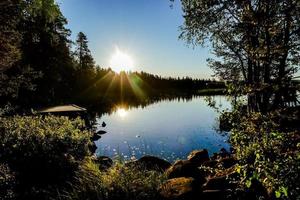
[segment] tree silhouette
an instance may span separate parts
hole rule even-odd
[[[94,61],[90,51],[88,47],[88,41],[86,36],[83,32],[79,32],[77,36],[76,45],[77,45],[75,53],[77,60],[79,64],[80,69],[94,68]]]

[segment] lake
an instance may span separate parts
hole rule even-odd
[[[188,100],[184,99],[165,100],[151,104],[145,107],[131,107],[129,110],[122,106],[117,106],[112,113],[103,115],[97,119],[98,129],[107,131],[107,134],[103,135],[101,139],[96,142],[98,148],[96,152],[99,155],[104,155],[112,157],[119,156],[125,160],[138,158],[144,155],[152,155],[162,157],[170,161],[178,159],[185,158],[192,150],[206,148],[210,154],[217,152],[222,148],[229,149],[228,138],[228,134],[222,134],[217,131],[218,123],[217,118],[219,114],[216,110],[208,106],[208,101],[203,97],[195,97]],[[229,102],[222,96],[216,96],[212,97],[218,106],[222,109],[226,109],[230,108]],[[108,125],[104,128],[100,127],[103,121]]]

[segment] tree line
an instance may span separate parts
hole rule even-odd
[[[82,32],[78,33],[76,41],[74,42],[70,40],[71,31],[66,28],[67,20],[62,14],[58,5],[54,0],[5,0],[0,3],[0,65],[1,105],[19,105],[19,107],[32,106],[39,106],[53,104],[78,102],[103,99],[107,96],[116,98],[120,98],[137,95],[138,98],[150,97],[161,93],[188,92],[192,92],[204,88],[223,88],[225,84],[214,81],[187,78],[164,78],[143,72],[133,72],[116,74],[110,69],[103,69],[96,65],[88,46],[88,40],[86,35]]]

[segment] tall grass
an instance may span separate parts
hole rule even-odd
[[[112,167],[106,171],[100,171],[97,165],[91,160],[87,160],[84,165],[81,166],[79,170],[76,174],[76,181],[71,184],[71,190],[65,191],[61,198],[67,200],[79,200],[83,199],[92,200],[105,200],[122,199],[127,200],[137,199],[146,200],[159,199],[159,195],[158,188],[166,179],[165,175],[159,172],[153,171],[149,171],[133,168],[135,167],[130,167],[123,162],[117,161],[116,162],[113,167]]]

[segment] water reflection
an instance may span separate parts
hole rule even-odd
[[[119,109],[118,107],[116,112],[121,119],[127,118],[125,117],[129,114],[128,113],[125,109],[125,108],[120,107]]]
[[[105,129],[108,133],[101,138],[96,144],[98,148],[96,153],[100,155],[114,156],[119,155],[125,159],[136,158],[140,157],[146,154],[150,154],[163,157],[171,161],[173,161],[179,158],[184,158],[191,150],[205,148],[211,153],[219,151],[223,147],[228,149],[227,136],[218,134],[214,128],[216,125],[216,118],[218,114],[215,110],[208,106],[205,97],[196,97],[188,99],[181,99],[157,101],[147,106],[139,106],[135,107],[122,104],[113,108],[112,111],[98,117],[97,121],[100,125],[104,120],[107,125]],[[223,108],[228,108],[229,104],[223,96],[214,97],[217,102],[221,102]]]

